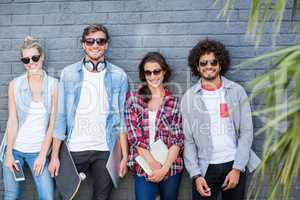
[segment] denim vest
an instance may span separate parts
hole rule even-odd
[[[23,124],[25,121],[32,101],[32,97],[30,88],[27,77],[27,73],[25,73],[20,76],[16,77],[13,81],[14,95],[16,107],[18,123],[16,131],[15,135],[16,133],[17,135],[19,129]],[[47,75],[45,71],[44,74],[42,89],[42,102],[46,110],[46,118],[45,129],[47,130],[48,125],[51,112],[51,110],[52,96],[55,88],[58,84],[58,80],[52,77]],[[5,132],[0,149],[0,161],[4,160],[3,159],[6,145],[6,133]]]
[[[78,62],[64,68],[61,75],[59,86],[58,108],[53,136],[55,138],[62,140],[66,140],[67,144],[71,136],[74,124],[77,107],[79,102],[83,78],[83,67],[82,60]],[[110,151],[111,151],[117,138],[119,133],[126,132],[124,117],[124,111],[126,95],[128,88],[128,79],[126,73],[120,68],[106,61],[106,70],[104,78],[104,82],[107,94],[108,101],[109,105],[109,111],[106,122],[106,140]]]

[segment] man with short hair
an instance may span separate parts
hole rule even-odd
[[[90,171],[93,178],[93,199],[101,200],[105,200],[109,199],[113,184],[109,174],[106,168],[106,165],[110,152],[113,148],[117,138],[120,136],[120,140],[122,157],[119,174],[122,178],[126,173],[127,169],[128,148],[127,141],[127,136],[124,121],[124,106],[126,95],[128,88],[128,79],[126,73],[120,68],[112,64],[105,59],[105,53],[108,47],[109,36],[106,27],[100,24],[91,24],[84,29],[81,40],[81,45],[85,54],[84,58],[80,61],[64,68],[61,74],[59,90],[58,111],[53,137],[53,144],[51,160],[49,167],[52,176],[57,176],[59,172],[59,150],[61,141],[65,140],[70,151],[78,172],[85,172]]]
[[[246,166],[251,173],[258,165],[260,160],[251,149],[253,138],[253,126],[250,105],[247,101],[247,95],[244,89],[238,84],[227,79],[223,76],[229,68],[230,62],[229,52],[222,43],[211,39],[207,39],[200,42],[191,49],[188,60],[193,74],[200,77],[199,81],[184,94],[181,104],[181,109],[183,117],[183,125],[185,137],[184,161],[187,170],[193,181],[193,200],[202,200],[207,199],[214,200],[218,200],[218,194],[221,193],[223,200],[240,200],[244,198],[246,178],[245,171]]]

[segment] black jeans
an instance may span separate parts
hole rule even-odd
[[[85,173],[89,170],[90,173],[93,179],[93,200],[108,200],[113,187],[113,184],[109,174],[106,168],[106,164],[109,156],[109,152],[107,151],[83,151],[81,152],[71,152],[74,162],[79,173],[81,172]]]
[[[197,192],[194,182],[193,184],[192,195],[192,199],[195,200],[217,200],[221,198],[218,198],[219,194],[223,195],[222,196],[221,200],[243,200],[244,198],[246,182],[246,174],[241,172],[238,185],[237,184],[236,188],[223,191],[221,187],[223,184],[225,180],[226,175],[232,170],[233,162],[233,161],[229,162],[220,164],[210,164],[208,167],[207,174],[206,172],[205,179],[206,181],[211,190],[211,196],[209,197],[202,197],[198,191]]]

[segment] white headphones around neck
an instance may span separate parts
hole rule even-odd
[[[95,68],[97,72],[100,72],[106,67],[106,63],[104,59],[104,62],[98,62],[96,65],[96,67],[93,62],[89,61],[86,61],[84,57],[83,61],[83,64],[86,69],[91,72],[95,71],[94,70]]]

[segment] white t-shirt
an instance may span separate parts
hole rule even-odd
[[[149,113],[149,142],[150,146],[155,142],[155,138],[156,126],[155,128],[156,117],[157,111],[149,111],[148,115]]]
[[[210,116],[210,131],[212,142],[213,149],[210,164],[218,164],[233,161],[235,157],[236,149],[236,144],[235,133],[234,129],[233,124],[229,117],[221,117],[220,113],[220,109],[221,99],[225,99],[225,95],[223,87],[214,91],[210,91],[203,89],[202,92],[202,96],[205,104]]]
[[[90,72],[84,67],[83,68],[84,74],[80,97],[78,105],[76,112],[75,117],[74,127],[68,144],[70,151],[76,152],[90,150],[105,151],[109,150],[106,139],[106,122],[109,109],[108,99],[104,82],[104,78],[106,69],[96,73]]]
[[[46,109],[43,104],[42,102],[36,102],[32,101],[30,105],[30,107],[28,111],[28,114],[24,122],[18,131],[16,140],[14,145],[14,149],[24,153],[33,153],[40,152],[43,141],[46,134],[46,130],[45,126],[46,120]]]

